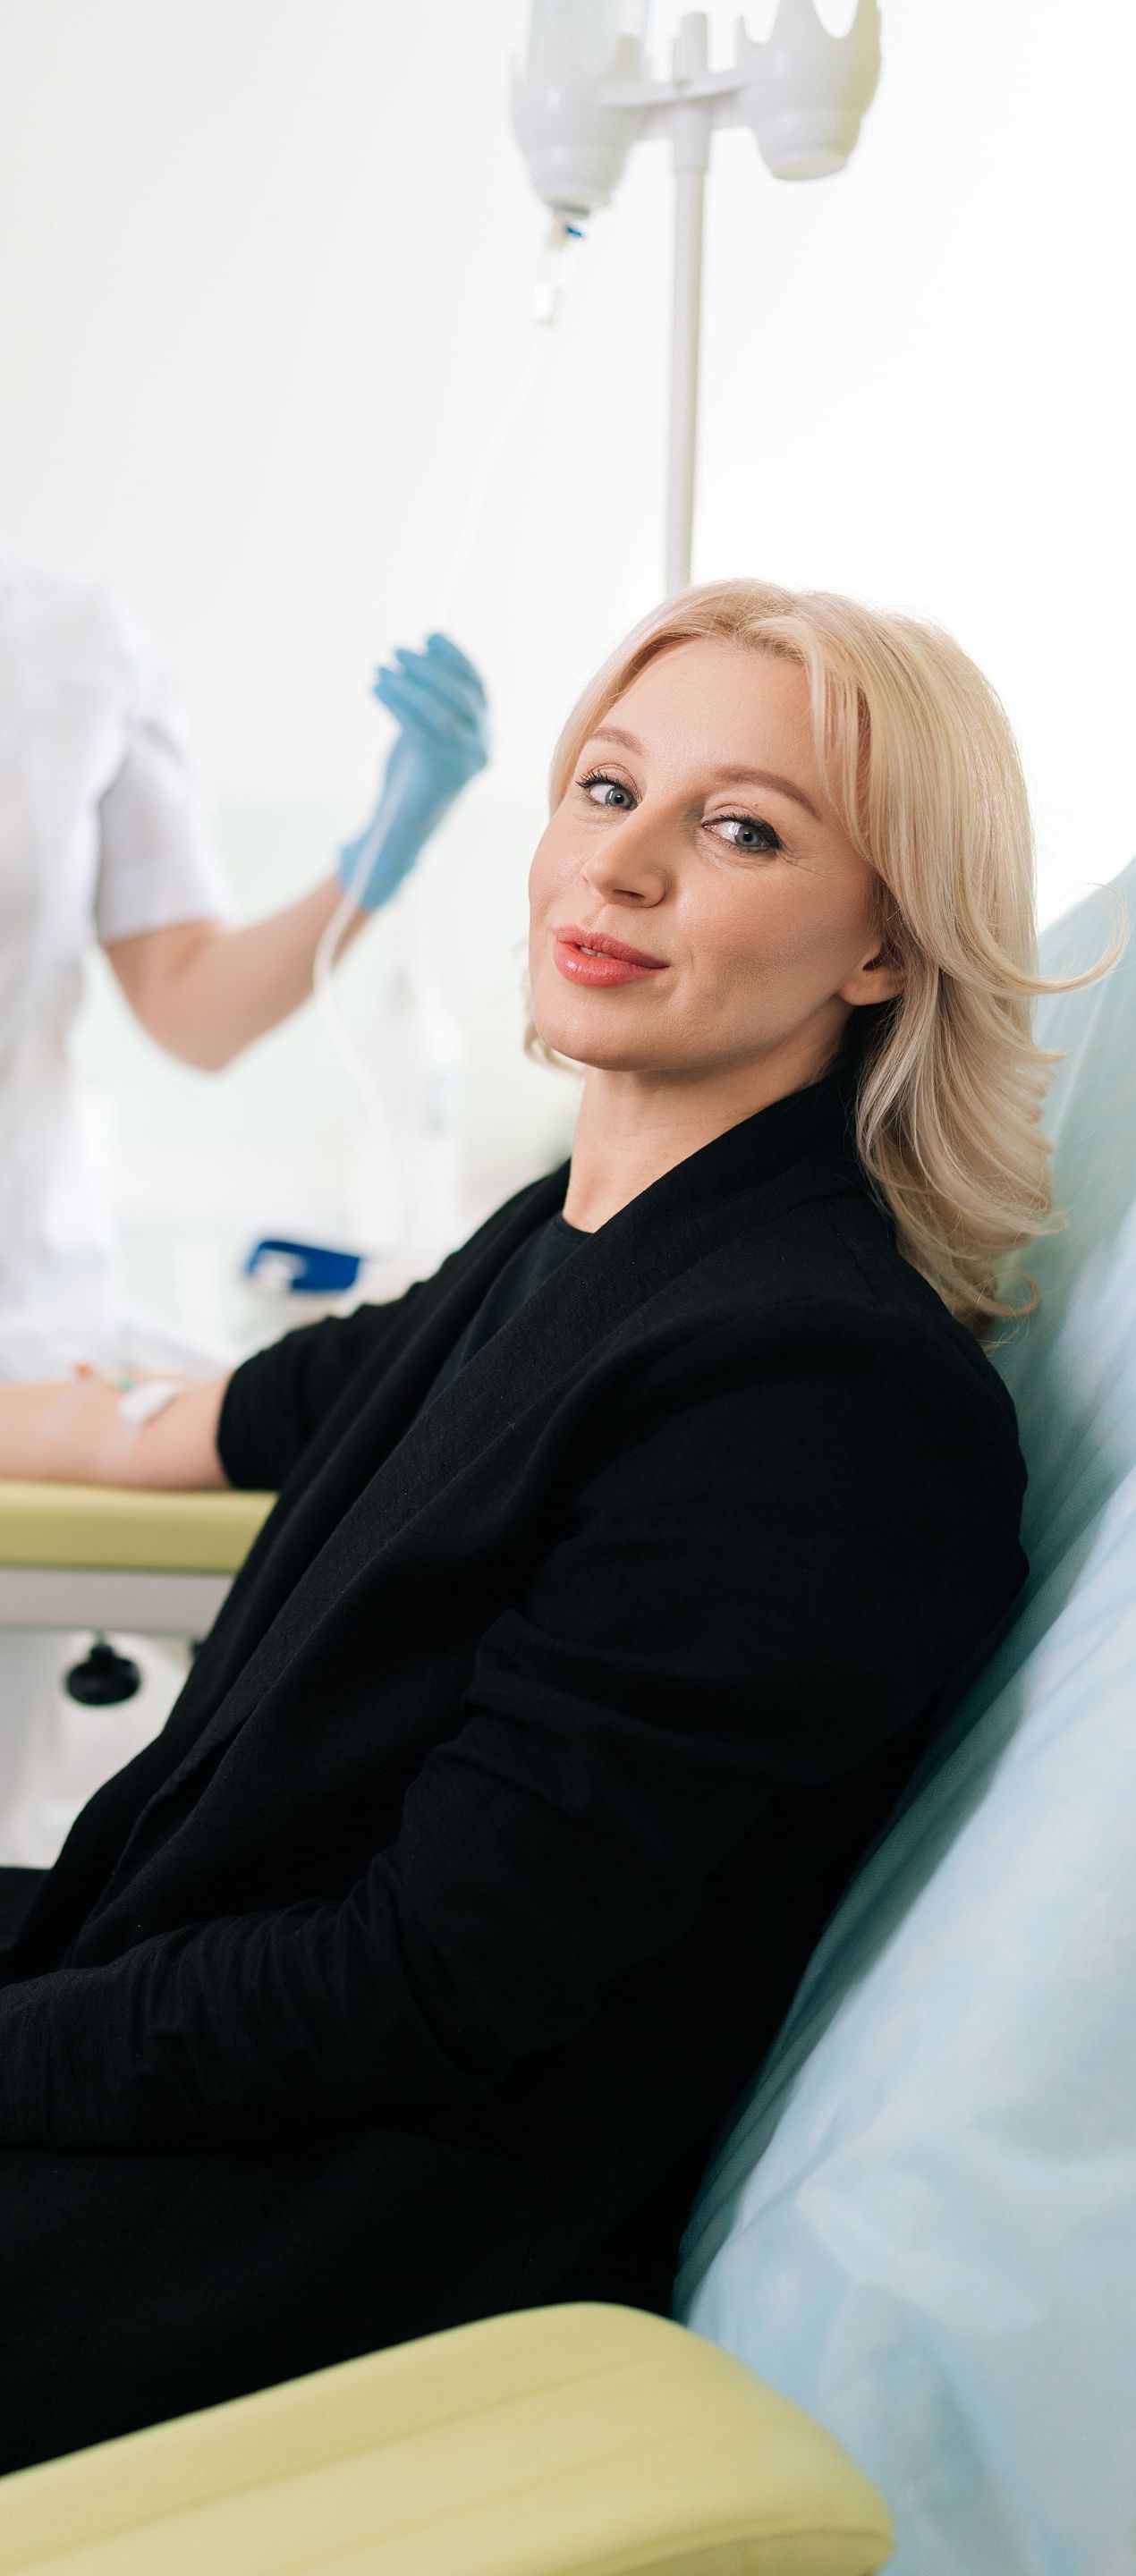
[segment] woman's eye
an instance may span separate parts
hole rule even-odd
[[[618,780],[606,776],[602,773],[592,773],[582,779],[578,783],[586,792],[594,785],[601,784],[608,787],[616,787],[620,793],[625,795],[629,792]]]
[[[713,817],[714,826],[725,822],[738,824],[746,831],[763,836],[758,842],[735,841],[730,845],[745,851],[753,850],[773,853],[781,850],[784,846],[777,835],[770,826],[751,817],[729,815]]]
[[[720,825],[729,823],[739,826],[742,831],[761,836],[758,840],[746,842],[739,838],[727,844],[745,853],[772,854],[783,849],[784,845],[772,827],[752,816],[735,814],[713,816],[708,827],[716,830]],[[596,786],[616,789],[621,795],[629,796],[631,792],[621,781],[607,773],[591,772],[577,782],[586,793]]]

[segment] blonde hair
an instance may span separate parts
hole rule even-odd
[[[844,596],[739,578],[690,588],[661,603],[630,631],[577,699],[555,746],[549,773],[550,814],[560,804],[586,739],[657,653],[680,641],[711,637],[794,662],[808,674],[817,765],[850,843],[874,871],[877,938],[904,981],[894,998],[852,1009],[834,1062],[856,1063],[856,1151],[872,1193],[894,1224],[898,1249],[981,1343],[999,1316],[1022,1320],[1041,1304],[1038,1283],[1026,1272],[1027,1304],[1005,1304],[997,1294],[1003,1260],[1033,1238],[1065,1231],[1070,1219],[1052,1208],[1051,1143],[1039,1127],[1042,1103],[1061,1053],[1034,1043],[1032,996],[1087,986],[1112,970],[1128,942],[1128,914],[1109,952],[1082,976],[1046,980],[1038,976],[1033,832],[1026,783],[1009,719],[995,689],[949,634],[929,621],[869,607]],[[538,1037],[528,983],[525,1052],[556,1069],[581,1070]]]

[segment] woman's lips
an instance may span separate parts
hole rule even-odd
[[[664,965],[642,966],[599,953],[587,953],[557,937],[553,949],[554,962],[566,980],[579,984],[598,987],[615,985],[648,978],[668,970]]]

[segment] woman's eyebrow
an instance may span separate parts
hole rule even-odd
[[[776,773],[744,767],[731,767],[720,770],[717,775],[724,782],[747,782],[772,788],[797,802],[819,823],[822,819],[815,806],[800,787]],[[588,740],[612,739],[641,754],[644,746],[632,733],[617,725],[601,725],[594,729]]]

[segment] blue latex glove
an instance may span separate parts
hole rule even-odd
[[[486,692],[477,671],[464,654],[443,634],[431,633],[424,653],[397,648],[398,671],[380,665],[372,693],[401,720],[402,730],[391,750],[375,810],[362,835],[340,848],[337,874],[363,909],[378,909],[390,899],[460,791],[489,760]]]

